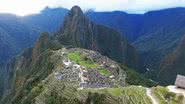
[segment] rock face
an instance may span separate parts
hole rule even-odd
[[[160,70],[158,78],[161,83],[164,84],[173,84],[175,81],[176,77],[178,74],[185,75],[185,69],[184,71],[185,65],[185,37],[183,37],[180,43],[176,49],[172,52],[166,56],[166,57],[162,62],[160,66]],[[163,80],[160,80],[161,79]]]
[[[112,29],[99,25],[95,24],[92,22],[87,18],[85,16],[80,8],[81,7],[76,6],[71,9],[71,10],[67,15],[64,20],[64,22],[60,30],[56,35],[56,36],[60,41],[63,44],[67,45],[71,45],[74,47],[79,47],[83,48],[97,51],[104,55],[105,55],[117,61],[124,63],[137,69],[139,65],[138,58],[134,48],[129,44],[128,44],[126,40],[122,38],[122,37],[119,33]],[[141,72],[144,70],[140,70]]]

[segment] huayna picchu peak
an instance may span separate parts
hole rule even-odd
[[[73,15],[80,16],[78,15],[83,15],[83,12],[79,6],[73,6],[71,9],[70,14]]]
[[[96,24],[92,22],[85,16],[79,6],[74,6],[69,12],[66,16],[60,30],[56,35],[56,36],[60,41],[62,44],[66,45],[70,45],[74,47],[79,47],[96,51],[100,52],[100,53],[109,57],[112,59],[113,59],[120,62],[137,69],[141,72],[145,70],[143,69],[142,71],[141,67],[139,67],[137,66],[142,66],[140,62],[139,64],[139,57],[138,57],[134,47],[129,44],[118,32],[110,28],[106,27],[105,26]]]

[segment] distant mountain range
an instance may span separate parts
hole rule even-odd
[[[21,18],[14,15],[6,14],[1,14],[0,17],[0,50],[0,62],[4,62],[11,58],[13,56],[14,56],[21,51],[26,47],[31,46],[36,38],[38,37],[38,31],[33,28],[31,28],[22,21]]]
[[[88,12],[84,14],[80,7],[75,6],[70,10],[59,8],[52,9],[47,7],[39,14],[35,14],[24,17],[18,17],[14,15],[6,14],[2,14],[2,18],[0,28],[0,43],[0,48],[3,50],[0,56],[4,58],[0,65],[0,104],[135,104],[139,103],[144,104],[165,103],[184,104],[185,98],[183,94],[177,94],[175,86],[164,87],[160,86],[156,86],[157,84],[164,85],[174,84],[173,83],[177,74],[185,75],[184,67],[185,69],[185,38],[184,33],[185,17],[185,8],[176,8],[149,12],[145,14],[129,14],[122,12]],[[155,81],[151,80],[152,76]]]
[[[46,87],[56,81],[60,81],[58,83],[62,85],[55,87],[59,88],[64,85],[64,86],[69,85],[75,89],[86,88],[112,88],[120,86],[125,86],[131,84],[139,84],[145,86],[151,86],[156,84],[153,81],[146,79],[133,70],[128,68],[127,65],[137,65],[137,55],[135,50],[119,33],[112,29],[101,25],[98,25],[92,22],[83,14],[82,10],[78,6],[74,6],[68,13],[65,18],[61,27],[58,31],[52,34],[43,32],[33,47],[26,50],[7,64],[3,65],[4,67],[6,76],[4,76],[3,85],[3,95],[0,104],[11,104],[9,103],[17,104],[39,104],[42,98],[37,102],[36,97],[42,93],[41,89]],[[75,100],[70,95],[68,100],[64,97],[60,99],[64,104],[68,104],[68,102],[75,102],[71,104],[76,104]],[[84,98],[84,101],[81,101],[81,97],[78,102],[82,103],[89,100]],[[41,85],[35,94],[35,88]],[[69,91],[73,89],[69,88],[63,88]],[[118,61],[118,62],[111,60],[111,58]],[[128,98],[124,97],[127,102]],[[114,101],[114,97],[110,99]],[[49,88],[48,91],[52,89],[53,88]],[[62,101],[62,99],[66,99],[66,100]],[[44,101],[46,104],[49,103]],[[135,66],[130,66],[136,68]]]
[[[33,46],[33,44],[37,39],[39,36],[41,32],[45,31],[49,32],[53,32],[57,30],[60,26],[62,22],[62,20],[64,16],[67,12],[69,10],[60,8],[52,9],[46,8],[39,14],[35,14],[24,17],[21,17],[10,14],[0,14],[0,58],[0,63],[5,62],[6,62],[14,56],[23,51],[23,49]]]
[[[184,34],[185,32],[185,17],[184,19],[185,12],[185,8],[175,8],[171,9],[168,9],[156,11],[152,11],[144,14],[129,14],[122,12],[98,12],[87,13],[90,19],[97,23],[105,25],[115,29],[116,30],[123,34],[124,37],[133,44],[133,45],[140,54],[146,67],[150,69],[157,69],[160,64],[161,60],[170,52],[176,47],[179,42],[179,41]]]
[[[156,71],[157,75],[154,75],[157,79],[158,71],[164,69],[161,67],[164,62],[165,58],[169,54],[173,52],[177,48],[179,43],[185,32],[185,8],[171,8],[173,9],[168,9],[148,12],[144,14],[130,14],[123,12],[119,11],[111,12],[97,12],[91,11],[84,14],[89,18],[89,19],[97,24],[103,25],[111,28],[121,33],[124,38],[128,42],[134,46],[140,58],[140,62],[143,63],[145,68],[139,70],[139,72],[143,72],[146,68],[152,72]],[[24,49],[33,46],[33,44],[38,37],[41,32],[45,31],[49,32],[53,32],[58,31],[64,19],[64,17],[69,10],[62,8],[46,8],[40,12],[42,13],[30,15],[25,17],[19,17],[14,15],[8,14],[0,14],[0,60],[1,63],[7,61],[19,53]],[[134,64],[130,66],[135,66]]]

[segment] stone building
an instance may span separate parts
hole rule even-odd
[[[176,87],[185,89],[185,76],[179,75],[178,74],[176,78],[175,85]]]

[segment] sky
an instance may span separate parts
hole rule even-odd
[[[63,7],[69,9],[73,6],[75,5],[79,5],[84,11],[89,9],[93,9],[96,11],[117,11],[115,10],[124,11],[130,13],[144,13],[151,10],[155,10],[167,8],[180,7],[185,7],[185,0],[0,0],[0,13],[11,13],[22,16],[34,13],[37,13],[47,6],[48,6],[52,8],[59,7]]]

